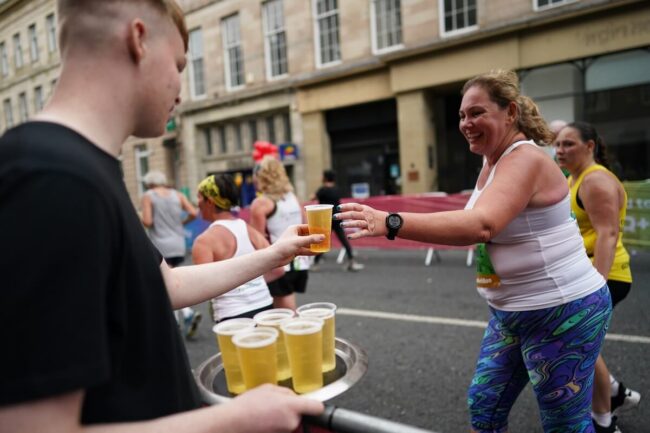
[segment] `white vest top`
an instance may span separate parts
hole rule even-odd
[[[585,251],[583,242],[575,219],[571,217],[570,199],[568,195],[563,200],[550,206],[539,208],[526,208],[518,215],[496,236],[486,243],[486,248],[495,271],[501,281],[501,285],[494,289],[477,288],[480,295],[495,309],[506,311],[518,311],[535,310],[558,306],[583,297],[601,288],[606,282],[593,266]],[[482,190],[475,188],[465,208],[471,210],[483,191],[490,185],[494,177],[498,160],[490,173]],[[522,144],[537,145],[531,141],[518,141],[505,150],[501,158]]]
[[[302,222],[302,209],[294,193],[288,192],[279,200],[275,203],[276,207],[275,211],[267,220],[267,230],[269,234],[271,243],[275,242],[289,226],[303,223]]]
[[[235,316],[270,305],[273,301],[264,278],[260,276],[234,289],[229,291],[218,297],[211,299],[213,314],[213,320],[216,322],[225,318]],[[240,219],[234,220],[218,220],[212,223],[210,226],[220,225],[230,231],[235,237],[237,246],[236,251],[233,257],[241,256],[256,251],[250,240],[247,229],[246,222]]]

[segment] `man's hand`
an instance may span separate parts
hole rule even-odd
[[[305,223],[301,225],[294,225],[287,228],[276,242],[269,247],[278,255],[279,267],[288,263],[296,256],[302,255],[303,256],[315,255],[316,253],[311,252],[309,248],[310,244],[322,242],[326,236],[319,234],[309,235],[308,227]]]
[[[319,415],[325,409],[321,402],[298,396],[287,388],[266,384],[244,393],[231,401],[226,407],[236,415],[232,418],[237,419],[235,432],[240,433],[291,433],[299,426],[302,415]]]

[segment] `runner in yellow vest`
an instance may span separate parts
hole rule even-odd
[[[593,126],[584,122],[574,122],[561,129],[556,138],[555,145],[557,161],[561,167],[569,171],[570,175],[568,179],[571,199],[571,208],[579,226],[587,253],[596,268],[607,280],[614,306],[628,295],[632,281],[629,255],[622,243],[622,231],[626,215],[627,195],[622,184],[614,174],[608,170],[605,145]],[[596,432],[621,432],[616,425],[616,416],[620,411],[638,406],[641,394],[626,388],[610,374],[601,354],[596,364],[592,410]]]

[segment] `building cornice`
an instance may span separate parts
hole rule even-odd
[[[17,5],[23,1],[26,1],[24,0],[0,0],[0,21],[3,14],[9,11],[12,7]]]

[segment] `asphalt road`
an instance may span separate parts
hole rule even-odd
[[[473,287],[474,269],[465,265],[466,253],[459,251],[442,251],[440,263],[434,261],[430,267],[424,266],[425,251],[359,251],[359,258],[367,267],[358,273],[345,272],[335,261],[336,253],[331,251],[318,272],[311,272],[307,292],[298,296],[298,304],[319,301],[335,302],[340,308],[336,323],[337,335],[355,343],[367,352],[370,366],[363,379],[347,392],[329,402],[339,407],[439,432],[467,432],[469,428],[466,400],[466,391],[472,376],[480,342],[483,332],[480,322],[488,320],[489,311]],[[630,296],[616,308],[603,353],[612,373],[630,387],[640,392],[646,400],[650,398],[650,378],[647,359],[650,355],[650,254],[640,253],[633,256],[632,265],[635,280]],[[528,386],[519,398],[510,415],[510,432],[542,433],[536,403],[531,390]],[[217,351],[209,320],[203,319],[196,340],[186,343],[193,369]],[[623,414],[618,421],[623,433],[650,431],[650,411],[646,409],[647,404],[643,399],[640,408]],[[367,312],[383,312],[396,314],[389,317]],[[207,318],[207,309],[204,305],[198,306]],[[449,323],[443,319],[459,319]]]

